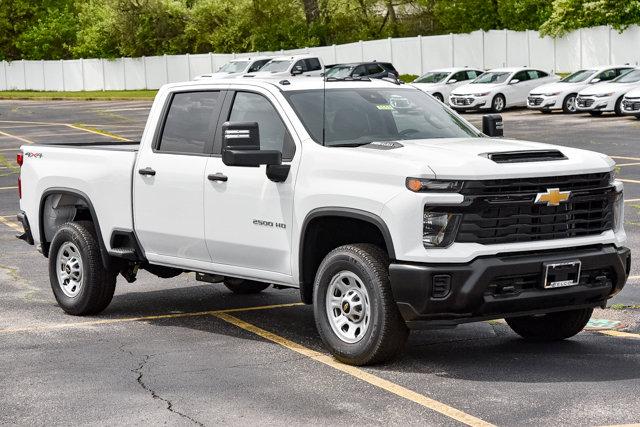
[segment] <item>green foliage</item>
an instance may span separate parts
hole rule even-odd
[[[640,23],[640,0],[95,0],[0,0],[0,59],[52,59],[131,56],[215,52],[267,51],[354,42],[389,37],[401,37],[505,28],[514,30],[541,29],[544,33],[556,36],[580,27],[609,24],[621,30],[634,23]]]

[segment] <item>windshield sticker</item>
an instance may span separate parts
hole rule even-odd
[[[376,105],[376,108],[380,110],[392,110],[394,109],[393,106],[392,106],[388,104],[379,104],[381,105]]]

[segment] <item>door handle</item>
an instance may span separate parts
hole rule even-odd
[[[209,174],[208,176],[208,180],[213,181],[217,181],[226,182],[228,181],[228,177],[225,175],[221,173],[216,173],[214,174]]]
[[[156,175],[156,171],[149,167],[145,167],[147,168],[139,169],[138,173],[141,175],[146,176],[154,176]]]

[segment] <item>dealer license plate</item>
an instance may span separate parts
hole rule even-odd
[[[581,265],[581,261],[577,260],[569,261],[547,263],[544,264],[544,288],[550,289],[551,288],[558,288],[578,285],[580,280]]]

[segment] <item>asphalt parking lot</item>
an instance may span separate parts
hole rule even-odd
[[[140,139],[150,105],[149,101],[0,101],[0,367],[0,424],[104,425],[123,424],[226,424],[361,425],[365,424],[454,425],[613,425],[640,422],[640,266],[635,262],[628,285],[607,310],[597,310],[587,331],[567,341],[551,344],[533,344],[522,341],[502,322],[480,322],[450,330],[414,332],[402,359],[384,366],[352,369],[328,358],[316,332],[311,307],[300,305],[297,291],[270,289],[256,296],[233,295],[220,285],[198,283],[190,274],[164,281],[143,273],[133,285],[120,279],[112,305],[99,316],[80,318],[65,315],[56,305],[49,286],[46,260],[33,248],[15,238],[17,201],[15,155],[20,145],[39,142]],[[546,115],[521,109],[504,113],[505,136],[595,150],[613,156],[625,185],[625,224],[633,255],[640,252],[640,121],[634,118]],[[480,127],[481,114],[466,114],[466,118]]]

